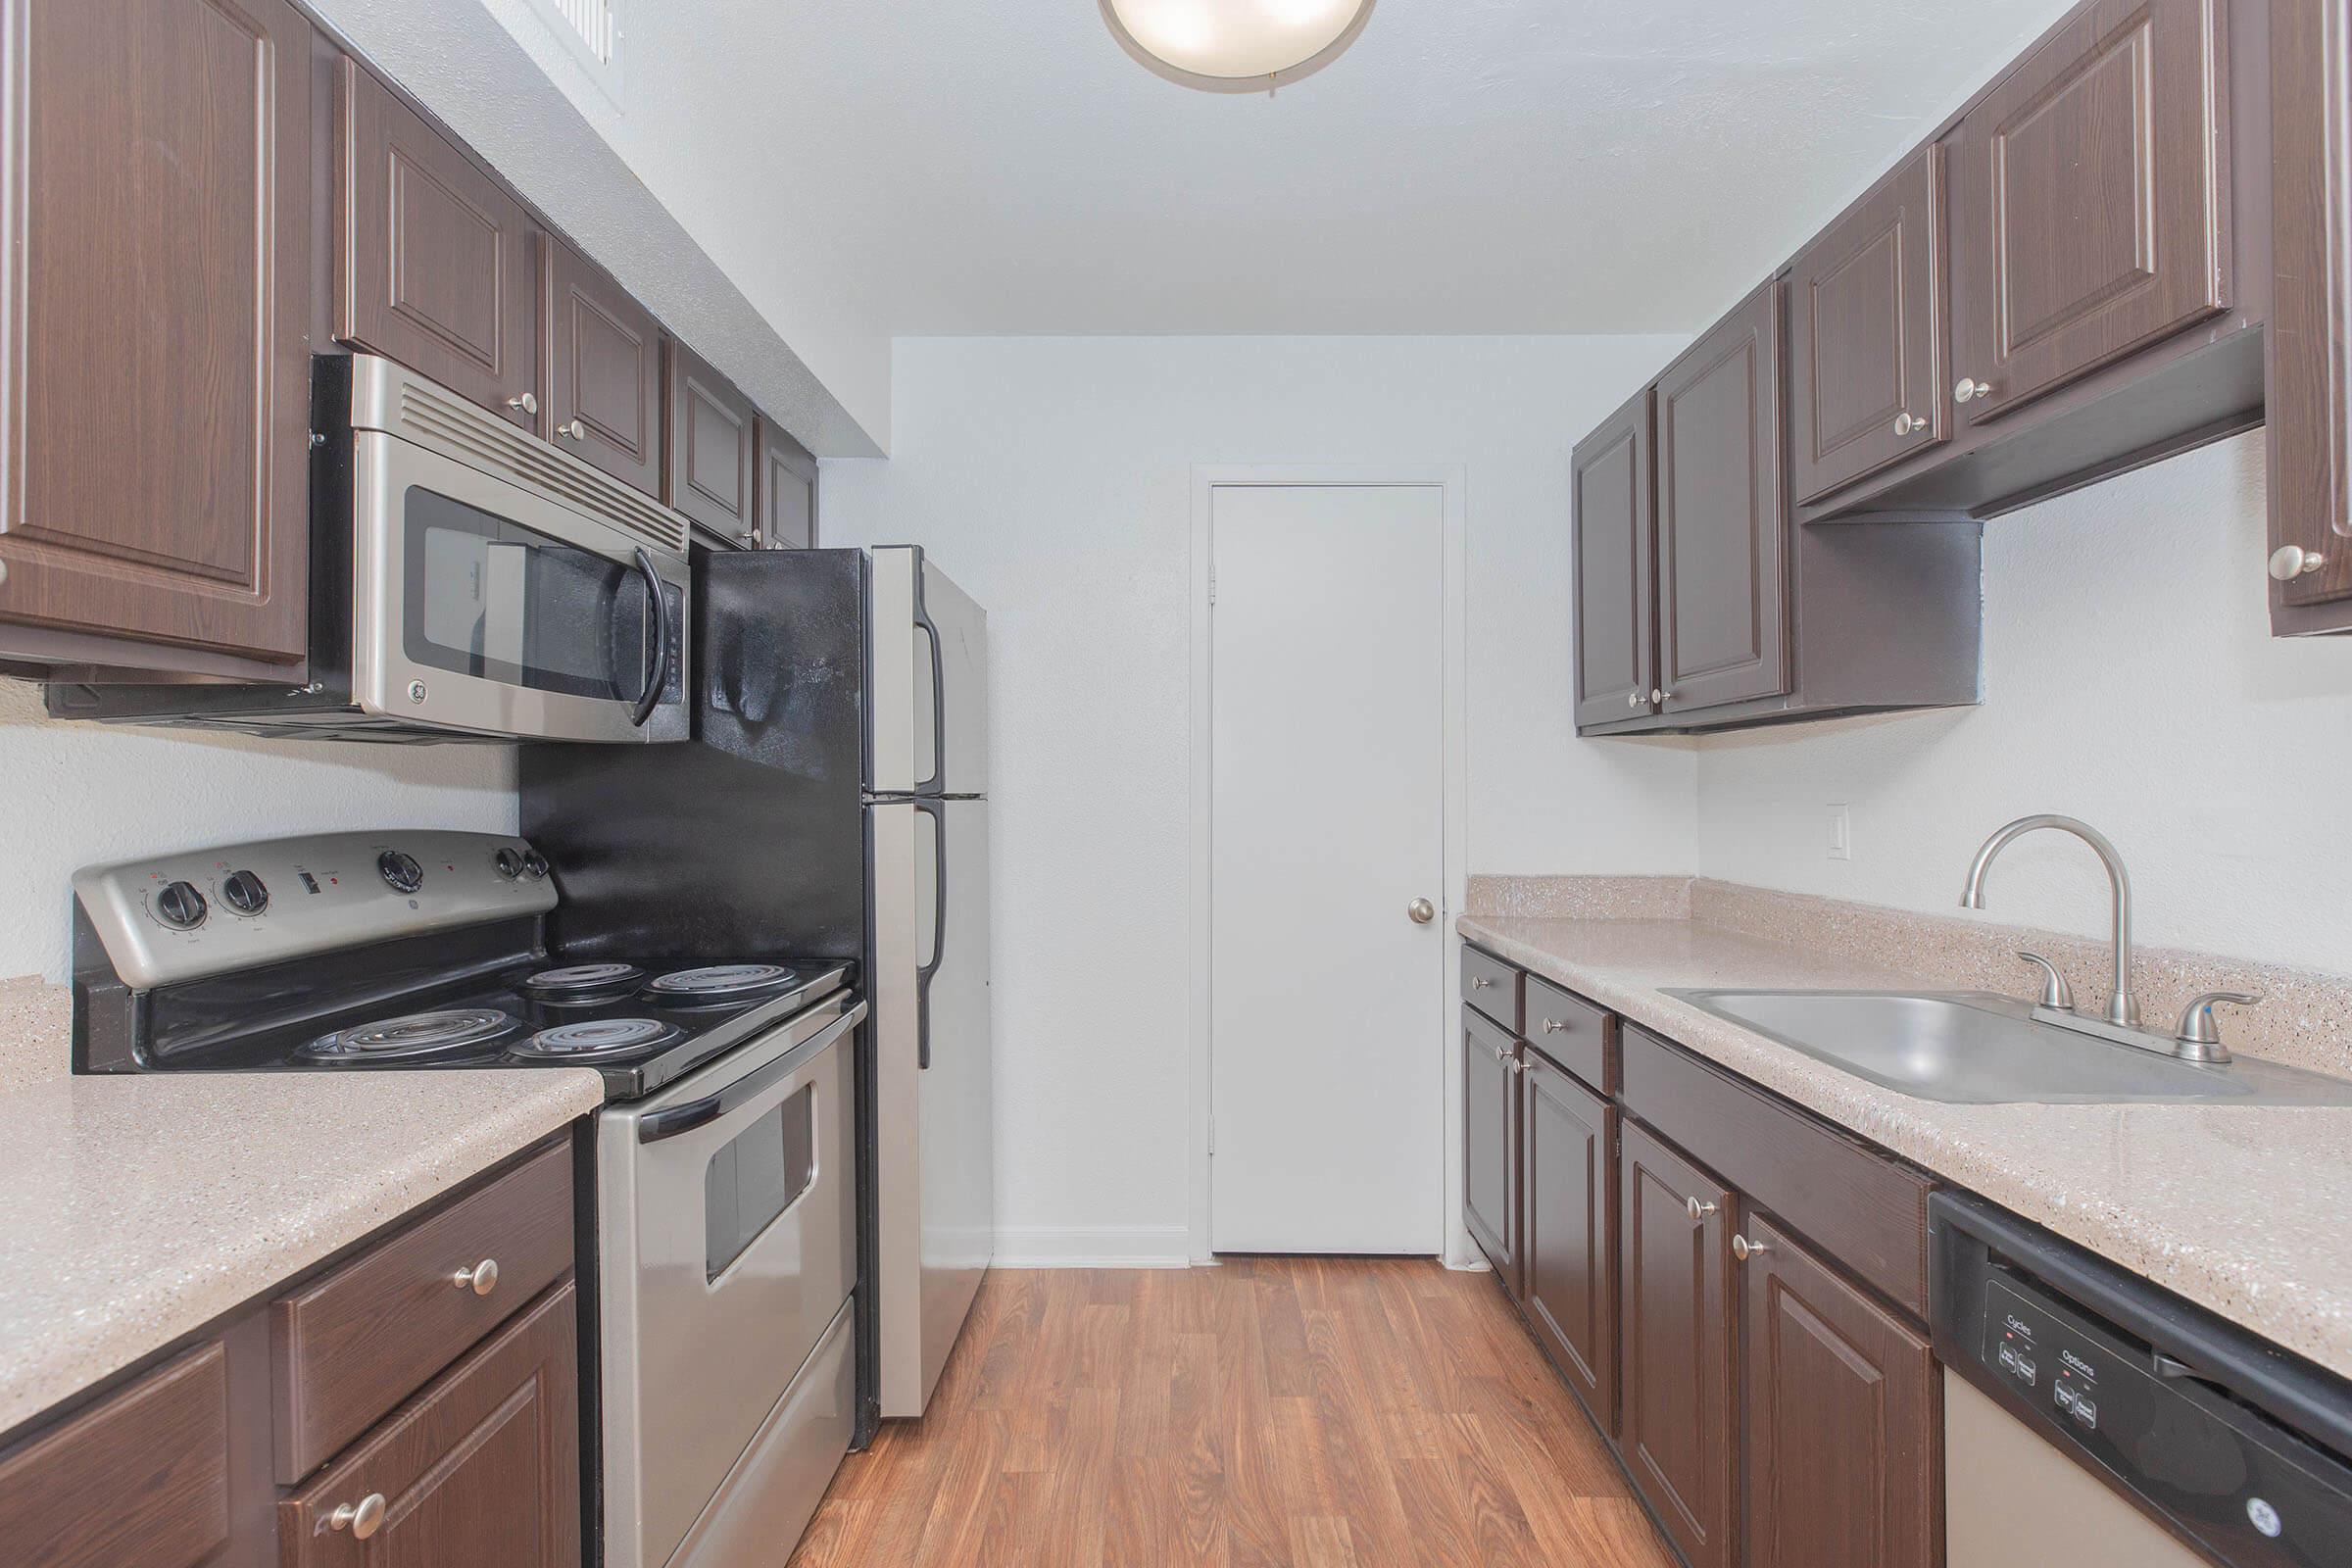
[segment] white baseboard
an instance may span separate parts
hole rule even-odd
[[[1000,1268],[1180,1268],[1190,1266],[1190,1232],[1183,1226],[1107,1229],[1046,1226],[1042,1227],[1002,1227],[997,1231],[994,1266]]]

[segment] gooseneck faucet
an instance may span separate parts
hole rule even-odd
[[[2025,833],[2043,828],[2063,830],[2082,839],[2100,857],[2111,880],[2114,982],[2105,1012],[2107,1022],[2120,1028],[2138,1029],[2141,1011],[2131,990],[2131,897],[2128,873],[2117,850],[2105,836],[2080,819],[2058,814],[2039,813],[2019,818],[1996,830],[1980,849],[1970,868],[1960,903],[1965,907],[1982,910],[1984,906],[1983,883],[1989,864],[2004,848]]]

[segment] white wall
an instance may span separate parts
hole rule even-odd
[[[2013,816],[2047,809],[2082,816],[2115,840],[2132,875],[2139,939],[2338,971],[2352,970],[2352,901],[2344,897],[2346,858],[2333,826],[2336,800],[2352,768],[2352,639],[2271,640],[2266,619],[2264,441],[2258,431],[1987,523],[1985,537],[1985,704],[1979,709],[1706,739],[1698,750],[1698,868],[1709,876],[1914,908],[1952,911],[1971,855],[1988,832]],[[2088,849],[2059,834],[2033,834],[2006,852],[1989,878],[1986,918],[2103,935],[2107,884]],[[1853,859],[1826,858],[1826,807],[1851,804]]]
[[[893,459],[825,465],[821,532],[829,544],[917,541],[991,612],[1000,1220],[1008,1253],[1182,1254],[1188,1202],[1187,898],[1191,471],[1194,464],[1462,464],[1467,469],[1470,870],[1653,870],[1693,864],[1694,754],[1686,743],[1577,745],[1569,717],[1567,464],[1570,445],[1671,355],[1677,339],[1624,338],[902,339],[893,361]]]
[[[0,838],[0,978],[34,972],[60,982],[68,975],[70,876],[76,867],[156,852],[328,829],[416,826],[513,832],[516,821],[513,748],[504,746],[403,747],[325,742],[268,741],[51,721],[42,711],[39,686],[0,678],[0,780],[5,780],[6,826]]]

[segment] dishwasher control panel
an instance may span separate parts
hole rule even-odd
[[[2081,1465],[2223,1564],[2274,1568],[2352,1568],[2352,1464],[2271,1416],[2232,1389],[2232,1373],[2243,1369],[2261,1391],[2286,1357],[2158,1290],[2007,1215],[2013,1234],[1987,1235],[1964,1215],[1939,1211],[1933,1224],[1935,1335],[1939,1357],[2025,1421],[2050,1443],[2048,1463]],[[2306,1393],[2319,1399],[2337,1395],[2346,1423],[2352,1423],[2352,1387],[2300,1364],[2315,1382]],[[2146,1332],[2135,1334],[2071,1290],[2093,1296],[2128,1287],[2145,1295],[2143,1301],[2099,1300]],[[2215,1326],[2246,1342],[2196,1331]]]

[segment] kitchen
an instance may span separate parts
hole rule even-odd
[[[1301,69],[1222,88],[1133,5],[937,20],[620,5],[601,46],[551,2],[22,4],[10,10],[13,360],[0,553],[0,755],[18,810],[0,917],[0,1170],[19,1222],[0,1246],[0,1559],[46,1563],[862,1561],[2324,1562],[2343,1560],[2352,1289],[2332,1215],[2352,1195],[2341,881],[2312,796],[2343,766],[2342,563],[2340,6],[2312,3],[1859,8],[1353,8]],[[460,1048],[452,1070],[292,1071],[293,1054],[408,997],[544,1020],[533,975],[617,962],[577,1016],[685,1024],[604,1071],[524,1065],[518,1034]],[[496,585],[595,531],[586,612],[502,627]],[[765,961],[795,980],[713,1010],[654,1004],[663,975]],[[710,1114],[782,1131],[660,1199],[663,1145],[705,1166]],[[429,470],[459,504],[402,546],[396,486]],[[703,1238],[707,1279],[681,1297],[647,1250]],[[225,99],[145,81],[207,48]],[[170,387],[259,382],[251,408],[191,411]],[[203,178],[158,185],[137,149],[168,144]],[[1073,163],[1070,130],[1101,117],[1120,137]],[[350,922],[285,936],[290,903]]]

